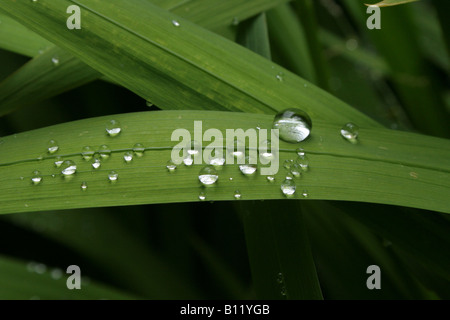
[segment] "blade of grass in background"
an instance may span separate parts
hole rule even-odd
[[[31,103],[35,103],[82,85],[98,78],[102,75],[64,50],[51,46],[52,48],[39,55],[21,69],[15,72],[11,77],[0,84],[0,116],[9,113],[18,108]],[[235,0],[231,1],[208,1],[199,0],[187,2],[183,1],[163,2],[158,5],[180,15],[199,25],[213,30],[230,25],[236,17],[246,18],[251,15],[279,3],[285,2],[285,0],[275,1],[248,1],[244,2]],[[38,43],[32,47],[42,46],[39,35],[32,37],[33,33],[10,18],[5,21],[7,28],[0,28],[0,45],[7,49],[15,48],[16,42],[9,40],[18,38],[22,40],[26,36],[32,39],[31,44]],[[49,63],[55,58],[59,58],[58,69]],[[24,50],[28,47],[21,48],[19,45],[19,50]],[[34,99],[29,99],[30,95]],[[27,53],[32,50],[26,50]]]
[[[286,203],[280,208],[274,205],[270,206],[246,202],[235,207],[242,216],[254,289],[258,298],[263,299],[322,299],[321,290],[309,244],[307,233],[302,214],[296,214],[295,203]],[[239,30],[238,37],[241,35],[243,45],[255,52],[269,59],[271,58],[270,47],[265,14],[261,15],[251,20]],[[283,214],[278,213],[281,208]],[[293,252],[292,248],[297,248]]]
[[[378,124],[322,91],[267,60],[233,43],[177,17],[142,0],[123,1],[115,0],[107,3],[96,1],[66,1],[56,2],[43,0],[36,3],[14,3],[9,0],[0,4],[0,8],[6,10],[27,26],[70,51],[98,71],[162,108],[233,110],[261,113],[270,113],[290,107],[298,107],[308,112],[313,120],[317,117],[339,123],[350,120],[362,124],[377,126]],[[65,10],[68,4],[80,4],[85,15],[86,27],[83,32],[70,32],[58,26],[66,20]],[[277,74],[283,72],[283,81],[277,80]],[[98,43],[93,47],[91,37],[95,38]],[[180,25],[176,27],[172,21],[177,19]],[[144,25],[137,21],[148,21]],[[87,31],[90,39],[86,40]],[[31,19],[23,19],[24,15]],[[121,63],[117,63],[118,55]],[[127,17],[133,17],[132,21]]]
[[[379,52],[385,59],[393,73],[391,79],[412,122],[416,128],[425,133],[443,137],[450,137],[450,117],[446,110],[442,98],[437,92],[442,91],[441,84],[430,76],[426,64],[423,60],[415,25],[412,20],[410,6],[397,6],[382,9],[382,30],[373,30],[367,33]],[[345,0],[344,3],[355,21],[361,29],[365,28],[367,19],[366,8],[353,0]],[[402,23],[398,23],[399,19]]]
[[[40,300],[49,299],[53,300],[80,299],[84,300],[89,299],[116,299],[120,300],[127,299],[137,299],[138,297],[117,290],[91,281],[88,283],[81,281],[81,290],[69,290],[66,285],[66,280],[72,274],[65,274],[66,270],[43,270],[42,267],[34,268],[32,264],[2,256],[0,259],[0,299],[17,300]]]
[[[125,114],[82,120],[40,129],[2,138],[0,149],[3,155],[0,165],[0,213],[6,213],[60,209],[138,204],[198,201],[198,196],[201,189],[198,177],[199,165],[192,168],[180,167],[176,174],[170,175],[165,167],[175,143],[169,140],[175,129],[184,128],[193,133],[194,121],[202,120],[203,129],[216,128],[222,131],[232,128],[272,128],[273,117],[264,115],[249,115],[229,112],[160,111]],[[448,160],[450,151],[449,141],[410,133],[381,129],[360,129],[360,142],[355,145],[344,140],[339,133],[340,127],[316,121],[311,137],[302,144],[309,158],[311,171],[302,176],[301,188],[308,189],[309,199],[332,199],[395,204],[450,213],[448,198],[450,168]],[[236,187],[250,199],[283,199],[280,187],[284,173],[282,168],[276,176],[277,183],[269,184],[263,175],[251,180],[242,175],[236,165],[229,165],[221,174],[225,177],[217,187],[206,190],[211,200],[231,200]],[[58,154],[64,158],[74,160],[78,165],[78,172],[73,180],[67,181],[60,176],[61,169],[54,168],[54,162],[57,155],[46,156],[47,144],[50,139],[57,140],[60,148]],[[106,143],[113,152],[113,156],[96,172],[89,162],[81,159],[81,149],[85,146],[92,146],[96,149]],[[124,162],[123,153],[131,150],[136,143],[143,143],[148,150],[144,158],[137,158],[130,165]],[[105,123],[112,118],[122,122],[122,133],[113,139],[105,134]],[[281,142],[280,165],[286,160],[296,158],[295,149],[299,146]],[[41,185],[34,186],[30,183],[33,170],[40,170],[44,180]],[[108,183],[108,173],[112,170],[120,172],[119,184]],[[79,187],[84,180],[89,184],[89,192],[82,192]],[[229,182],[227,175],[235,178]],[[299,190],[296,198],[302,198]]]
[[[450,33],[450,25],[447,23],[448,19],[447,14],[450,10],[450,5],[448,1],[445,1],[433,0],[433,4],[436,9],[436,12],[439,18],[440,25],[442,29],[441,33],[443,37],[443,41],[445,42],[447,50],[447,59],[450,55],[450,40],[448,36]]]

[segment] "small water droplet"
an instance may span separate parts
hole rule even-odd
[[[296,185],[293,179],[286,179],[281,185],[281,190],[283,194],[287,196],[291,196],[295,193],[296,189]]]
[[[310,134],[312,127],[312,122],[309,116],[303,111],[299,109],[287,109],[280,112],[275,116],[273,123],[273,129],[279,129],[279,138],[286,142],[293,143],[297,143],[302,141],[306,139]]]
[[[204,192],[200,192],[199,197],[198,196],[199,200],[203,201],[206,200],[206,194]]]
[[[152,107],[154,105],[151,101],[147,100],[146,102],[146,106],[148,107]]]
[[[283,82],[284,80],[283,76],[285,75],[281,72],[280,72],[276,75],[276,79],[280,82]]]
[[[359,132],[359,127],[356,125],[352,123],[347,123],[341,128],[340,132],[342,137],[348,141],[352,143],[356,143],[357,141],[358,136]]]
[[[81,185],[81,189],[82,191],[86,191],[88,187],[87,182],[83,181]]]
[[[217,182],[217,181],[219,177],[217,171],[213,166],[209,165],[201,169],[198,177],[200,182],[205,185],[211,185]]]
[[[267,162],[273,159],[274,155],[273,151],[272,153],[272,147],[271,142],[270,140],[266,140],[262,142],[261,143],[259,147],[261,153],[260,154],[261,157]]]
[[[231,25],[232,23],[232,26],[237,26],[240,22],[239,18],[236,16],[234,17],[233,17],[232,21]]]
[[[32,175],[31,180],[33,184],[33,185],[37,185],[41,183],[43,179],[40,171],[36,170],[34,171],[33,171]]]
[[[133,148],[133,150],[134,154],[138,157],[142,157],[144,155],[145,149],[144,145],[140,143],[136,143]]]
[[[194,156],[198,154],[201,150],[202,149],[200,143],[194,140],[190,141],[186,149],[188,154]]]
[[[266,177],[267,181],[271,183],[273,183],[275,180],[275,176],[271,175],[270,175]]]
[[[305,155],[303,156],[298,156],[296,160],[296,162],[301,168],[305,172],[309,170],[309,160],[307,156]]]
[[[233,143],[232,149],[227,147],[227,150],[228,154],[232,155],[233,157],[239,161],[239,159],[243,159],[245,155],[245,144],[241,140],[235,139]]]
[[[233,178],[231,177],[230,176],[229,181],[233,181]]]
[[[290,170],[291,174],[296,178],[300,178],[301,176],[301,172],[302,168],[299,164],[295,163],[296,164],[293,164]]]
[[[172,24],[176,27],[179,27],[180,25],[180,23],[178,21],[174,20],[172,20]]]
[[[59,57],[57,56],[53,56],[51,60],[51,61],[54,66],[58,66],[60,62]]]
[[[112,183],[118,182],[117,181],[119,176],[117,172],[113,171],[111,171],[108,175],[108,180]]]
[[[283,167],[288,170],[290,170],[293,164],[294,164],[294,160],[290,159],[286,160],[285,160],[283,164]]]
[[[120,122],[116,120],[111,120],[106,123],[106,131],[109,136],[114,137],[121,133],[121,129]]]
[[[47,143],[47,151],[49,154],[53,154],[57,152],[59,148],[58,143],[54,140],[53,139],[51,140]]]
[[[83,146],[81,154],[83,159],[87,161],[91,160],[95,153],[95,151],[93,147],[89,146]]]
[[[242,196],[239,190],[236,190],[234,193],[234,198],[237,200],[241,199],[241,195]]]
[[[280,284],[284,283],[284,276],[281,272],[277,274],[276,280],[278,284]]]
[[[177,167],[175,163],[171,160],[170,159],[167,163],[166,167],[169,172],[171,173],[175,172]]]
[[[98,151],[101,158],[105,160],[109,158],[111,154],[111,152],[110,148],[106,145],[101,145]]]
[[[54,164],[55,167],[57,168],[61,167],[61,166],[63,162],[63,158],[59,156],[57,157],[56,158]]]
[[[183,161],[184,165],[189,166],[191,166],[193,164],[193,160],[192,156],[188,154],[189,155],[186,155],[183,159]]]
[[[101,160],[99,158],[95,158],[92,164],[92,167],[95,169],[99,169],[101,166]]]
[[[285,287],[282,287],[280,292],[282,296],[286,296],[287,295],[287,291]]]
[[[302,148],[300,147],[296,149],[296,152],[298,156],[305,156],[305,150]]]
[[[77,169],[77,167],[74,161],[70,160],[67,160],[63,162],[61,166],[62,169],[61,174],[64,176],[71,176],[75,174]]]
[[[309,196],[309,194],[307,190],[303,190],[302,193],[302,197],[304,198],[308,198]]]
[[[133,153],[131,152],[125,152],[124,155],[124,161],[127,163],[131,163],[133,159]]]
[[[287,180],[293,180],[294,178],[293,174],[289,172],[289,174],[288,172],[285,178]]]
[[[32,3],[37,3],[39,1],[37,0],[31,0]]]
[[[246,157],[245,159],[245,163],[240,165],[239,166],[240,171],[245,175],[249,176],[250,175],[254,175],[257,170],[257,168],[256,161],[252,161],[250,157]]]

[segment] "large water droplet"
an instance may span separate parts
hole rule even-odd
[[[33,171],[32,175],[31,180],[33,184],[33,185],[37,185],[41,183],[43,179],[40,171],[36,170],[34,171]]]
[[[95,153],[95,151],[93,147],[89,146],[83,146],[81,154],[83,159],[87,161],[91,160]]]
[[[287,196],[291,196],[295,193],[296,189],[296,185],[293,179],[286,179],[281,185],[281,190],[283,194]]]
[[[171,160],[170,159],[167,163],[166,167],[169,172],[171,173],[175,172],[177,167],[175,163]]]
[[[198,177],[200,182],[205,185],[211,185],[215,183],[218,179],[218,175],[217,171],[213,166],[209,165],[201,169]]]
[[[62,169],[61,174],[64,176],[71,176],[75,174],[77,169],[77,167],[74,161],[70,160],[67,160],[63,162],[61,166]]]
[[[54,140],[53,139],[51,140],[47,143],[47,151],[49,154],[53,154],[57,152],[59,148],[58,143]]]
[[[306,139],[310,134],[312,127],[312,122],[309,116],[303,111],[299,109],[287,109],[280,112],[275,116],[273,124],[273,129],[279,129],[279,138],[286,142],[293,143],[297,143],[302,141]]]
[[[111,120],[106,123],[106,131],[109,136],[114,137],[118,135],[121,131],[121,126],[119,121],[115,120]]]
[[[133,150],[134,154],[138,157],[142,157],[144,155],[145,149],[144,145],[140,143],[136,143],[133,148]]]
[[[241,199],[242,196],[239,190],[236,190],[234,193],[234,198],[237,200]]]
[[[133,153],[131,152],[125,152],[124,155],[124,161],[127,163],[131,163],[133,159]]]
[[[88,187],[87,182],[83,181],[81,185],[81,189],[82,191],[86,191]]]
[[[118,182],[117,181],[119,176],[117,172],[113,171],[111,171],[108,175],[108,180],[112,183]]]
[[[307,156],[305,155],[303,156],[301,156],[297,157],[296,162],[301,168],[304,171],[308,171],[309,169],[309,160]]]
[[[106,145],[101,145],[98,151],[101,158],[106,160],[107,159],[110,157],[111,153],[111,152],[110,148]]]
[[[255,163],[255,161],[251,161],[251,159],[250,157],[246,157],[245,159],[245,163],[240,165],[239,166],[240,171],[245,175],[252,175],[256,173],[257,169],[257,165],[252,163]]]
[[[356,125],[352,123],[347,123],[341,128],[340,132],[342,137],[348,141],[352,143],[356,143],[359,132],[359,127]]]

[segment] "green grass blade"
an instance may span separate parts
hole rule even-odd
[[[44,0],[37,3],[27,2],[16,3],[9,0],[1,3],[0,8],[5,10],[19,21],[69,51],[92,67],[115,81],[162,108],[231,110],[261,113],[268,113],[294,106],[301,108],[308,112],[313,119],[317,117],[339,123],[350,120],[362,124],[377,126],[377,123],[324,92],[269,61],[231,42],[141,0],[123,1],[116,0],[106,3],[94,0],[88,1],[63,1],[57,2]],[[80,4],[85,15],[86,27],[82,33],[68,32],[64,27],[66,16],[64,12],[69,4]],[[284,80],[281,84],[276,77],[280,72],[284,72]],[[177,18],[181,25],[177,28],[171,22]],[[85,35],[88,29],[89,40]],[[138,21],[147,21],[144,25]],[[95,46],[90,44],[96,42]]]
[[[379,7],[383,7],[394,6],[409,3],[414,2],[419,0],[383,0],[383,1],[372,4],[366,4],[367,6],[372,5],[374,5]]]
[[[306,227],[301,213],[298,209],[298,204],[286,202],[271,202],[266,203],[256,202],[242,208],[247,246],[255,290],[259,299],[322,299],[321,291],[309,245]]]
[[[66,285],[66,281],[70,274],[66,274],[64,269],[52,274],[52,270],[45,271],[42,273],[35,273],[31,267],[24,262],[13,259],[4,256],[0,256],[0,299],[17,300],[26,300],[35,299],[44,300],[48,299],[55,300],[80,299],[84,300],[91,299],[117,299],[121,300],[126,299],[136,299],[137,297],[97,283],[90,281],[89,284],[83,283],[83,277],[81,283],[81,290],[69,290]]]
[[[199,165],[189,168],[180,167],[176,174],[170,175],[165,167],[175,142],[169,141],[174,129],[185,128],[193,133],[194,121],[203,120],[203,129],[216,128],[222,131],[225,137],[225,129],[236,128],[246,129],[259,127],[267,129],[272,127],[272,117],[265,115],[250,115],[228,112],[160,111],[125,114],[81,120],[4,137],[0,146],[2,157],[0,165],[0,213],[6,213],[76,208],[139,204],[198,201],[198,195],[201,189],[198,177]],[[450,213],[448,196],[450,179],[449,156],[450,144],[448,140],[383,129],[360,129],[360,142],[355,145],[344,140],[339,134],[340,126],[316,121],[311,139],[301,144],[309,155],[311,171],[302,176],[301,188],[307,189],[311,199],[327,199],[359,201],[401,205]],[[246,194],[246,199],[283,199],[280,186],[284,173],[282,167],[276,176],[277,183],[270,185],[262,175],[249,180],[242,175],[236,165],[230,165],[221,173],[224,177],[216,188],[207,188],[208,197],[212,200],[232,200],[235,188]],[[51,139],[58,141],[61,151],[57,152],[66,159],[73,159],[78,165],[78,172],[72,181],[64,181],[54,166],[55,156],[46,155],[47,142]],[[85,146],[97,147],[106,143],[113,151],[113,156],[97,171],[93,170],[90,163],[81,159],[81,149]],[[149,149],[144,158],[136,158],[132,164],[124,164],[123,153],[127,150],[131,151],[135,143],[142,143]],[[121,122],[123,131],[117,138],[107,137],[105,130],[106,120],[116,119]],[[287,159],[295,159],[297,146],[281,142],[280,165]],[[31,186],[31,173],[35,170],[42,171],[44,182],[37,186]],[[110,185],[107,176],[111,169],[120,172],[120,183]],[[88,192],[81,192],[80,187],[82,181],[86,181],[89,186]],[[228,181],[229,176],[236,178],[232,182]],[[302,197],[297,191],[297,199]]]

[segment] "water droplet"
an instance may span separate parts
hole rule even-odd
[[[305,150],[302,148],[300,147],[296,149],[296,152],[298,156],[305,156]]]
[[[219,177],[217,171],[213,166],[209,165],[201,169],[198,177],[201,183],[205,185],[210,185],[215,184]]]
[[[233,147],[229,149],[230,148],[227,148],[227,152],[233,156],[234,158],[239,160],[240,159],[242,160],[245,155],[245,144],[241,140],[235,139],[233,143]]]
[[[37,0],[31,0],[32,3],[37,3],[39,1]]]
[[[309,160],[307,156],[305,155],[303,156],[301,156],[297,157],[296,162],[301,168],[305,172],[309,170]]]
[[[118,178],[118,176],[119,176],[117,172],[113,171],[111,171],[108,175],[108,180],[112,183],[113,183],[117,182]]]
[[[198,154],[201,150],[202,149],[200,143],[194,140],[190,141],[186,149],[188,154],[193,156]]]
[[[231,177],[230,176],[229,181],[233,181],[233,178]]]
[[[287,291],[285,287],[282,287],[280,292],[282,296],[286,296],[287,295]]]
[[[85,182],[82,182],[81,186],[81,190],[84,191],[86,191],[88,187],[87,182],[83,181]]]
[[[267,181],[271,183],[273,183],[275,181],[275,177],[272,175],[270,175],[266,177]]]
[[[99,169],[101,165],[101,160],[99,158],[95,158],[92,164],[92,167],[95,169]]]
[[[234,193],[234,198],[237,200],[241,199],[241,195],[242,196],[239,190],[236,190]]]
[[[237,26],[240,22],[238,17],[236,16],[234,17],[233,17],[232,21],[231,25],[232,23],[232,26]]]
[[[54,66],[58,66],[60,62],[59,57],[55,56],[53,56],[51,60],[51,61]]]
[[[71,176],[76,173],[77,167],[74,161],[71,160],[67,160],[63,162],[61,166],[62,169],[61,174],[64,176]]]
[[[131,162],[133,159],[133,153],[131,152],[125,152],[124,155],[124,161],[127,163],[131,163]]]
[[[152,107],[154,105],[151,101],[147,100],[146,102],[146,106],[148,107]]]
[[[225,163],[225,158],[216,156],[214,156],[210,158],[208,162],[209,164],[214,166],[217,167],[222,167]]]
[[[281,272],[277,274],[277,276],[276,280],[278,284],[280,284],[284,283],[284,276]]]
[[[293,174],[289,172],[286,176],[285,179],[288,180],[293,180],[294,178]]]
[[[175,163],[171,160],[170,159],[167,163],[166,167],[170,173],[176,172],[175,171],[177,167]]]
[[[53,154],[57,152],[59,148],[58,143],[54,140],[53,139],[49,141],[47,145],[47,151],[49,154]]]
[[[189,155],[186,155],[183,159],[183,163],[187,166],[191,166],[193,164],[193,160],[192,156],[188,154]]]
[[[62,270],[56,268],[51,271],[51,278],[55,280],[57,280],[61,278],[62,278],[63,274]]]
[[[245,175],[254,175],[257,170],[257,168],[256,161],[252,161],[250,157],[246,157],[245,159],[245,163],[240,165],[239,166],[240,171]]]
[[[303,111],[299,109],[287,109],[280,112],[275,116],[273,124],[273,129],[279,129],[279,138],[286,142],[293,143],[297,143],[302,141],[306,139],[310,134],[312,126],[312,122],[309,116]]]
[[[288,159],[289,160],[285,160],[283,166],[285,169],[290,170],[293,164],[294,164],[294,160]]]
[[[81,154],[83,159],[87,161],[91,160],[95,153],[94,148],[93,148],[90,146],[83,146]]]
[[[302,197],[304,198],[308,198],[309,196],[309,194],[307,190],[303,190],[302,193]]]
[[[144,155],[145,149],[144,145],[140,143],[136,143],[133,148],[133,150],[134,154],[138,157],[142,157]]]
[[[285,75],[281,72],[280,72],[276,75],[276,79],[281,82],[285,81],[284,80],[283,75]]]
[[[294,181],[295,180],[287,179],[281,184],[281,190],[285,196],[291,196],[295,193],[296,189],[296,185]]]
[[[55,167],[57,168],[61,167],[61,166],[63,162],[63,158],[61,157],[56,157],[54,164]]]
[[[118,135],[121,131],[121,127],[119,121],[115,120],[111,120],[107,122],[106,127],[106,131],[109,136],[114,137]]]
[[[180,23],[178,21],[174,20],[172,20],[172,24],[176,27],[179,27],[180,25]]]
[[[356,125],[352,123],[347,123],[341,128],[340,132],[342,137],[348,141],[352,143],[356,143],[357,141],[358,136],[359,132],[359,127]]]
[[[296,164],[293,164],[290,170],[291,174],[296,178],[300,178],[301,176],[301,172],[302,168],[299,164],[295,163]]]
[[[111,153],[111,152],[110,148],[106,145],[101,145],[98,151],[101,158],[106,160],[107,159],[110,157]]]
[[[43,179],[41,175],[41,172],[37,170],[36,170],[34,171],[33,171],[32,175],[31,180],[34,185],[37,185],[41,183]]]
[[[206,194],[204,192],[200,192],[199,197],[198,196],[199,200],[203,201],[206,200]]]
[[[262,142],[261,143],[259,147],[259,148],[261,152],[260,155],[265,161],[269,161],[273,159],[274,155],[273,151],[272,153],[272,147],[271,142],[270,140],[266,140]]]

